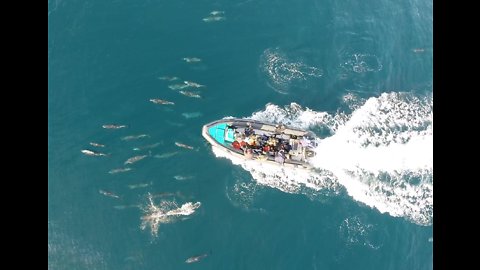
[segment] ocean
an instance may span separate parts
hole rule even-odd
[[[296,1],[272,0],[86,1],[48,0],[48,269],[433,269],[433,2],[426,0],[372,0],[356,1],[300,0]],[[316,170],[309,172],[255,165],[234,159],[212,149],[200,134],[203,124],[226,117],[247,118],[311,130],[320,138],[313,164]],[[155,103],[150,100],[160,99],[174,104]]]

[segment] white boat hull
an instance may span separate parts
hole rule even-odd
[[[202,136],[215,148],[226,153],[227,155],[246,160],[252,160],[276,165],[296,168],[311,169],[312,167],[308,161],[315,153],[312,148],[316,145],[316,140],[315,136],[312,132],[282,126],[245,119],[224,119],[212,122],[203,126],[202,131]],[[235,135],[244,133],[245,129],[249,124],[254,131],[257,138],[262,135],[275,138],[285,144],[289,144],[294,147],[287,154],[287,158],[282,162],[275,161],[279,152],[262,153],[256,154],[252,157],[247,157],[242,149],[237,149],[232,146],[234,141],[232,137],[228,138],[227,133],[235,132]],[[261,152],[260,148],[256,151]],[[305,145],[308,143],[314,145]]]

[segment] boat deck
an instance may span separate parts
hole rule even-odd
[[[283,126],[267,124],[251,120],[237,119],[224,119],[205,125],[202,133],[207,140],[214,145],[220,146],[232,154],[248,159],[253,159],[296,166],[309,167],[308,159],[316,154],[312,148],[316,146],[315,137],[311,132],[294,129]],[[226,124],[225,133],[225,141],[221,142],[215,140],[208,133],[208,129],[220,124]],[[278,157],[281,144],[289,150],[285,155],[285,159]],[[254,131],[253,136],[245,136],[245,129],[249,126]],[[235,141],[241,143],[245,146],[239,149],[232,146]],[[252,156],[248,158],[249,154],[245,155],[246,150],[251,148]],[[263,147],[268,144],[272,149],[265,152]],[[227,135],[227,129],[231,134]]]

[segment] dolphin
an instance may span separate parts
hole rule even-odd
[[[113,174],[124,172],[126,172],[132,170],[131,168],[127,167],[125,168],[119,168],[110,170],[108,173]]]
[[[202,113],[200,112],[189,112],[191,113],[184,112],[186,113],[182,113],[182,116],[186,118],[187,119],[201,117],[202,115]]]
[[[176,151],[175,152],[171,152],[162,154],[158,154],[153,157],[155,158],[162,159],[171,157],[176,155],[180,152]]]
[[[175,103],[170,101],[159,99],[150,99],[151,102],[155,104],[168,105],[174,105]]]
[[[105,147],[105,145],[93,142],[90,142],[89,144],[95,147]]]
[[[195,82],[188,81],[184,81],[184,84],[190,87],[200,88],[201,87],[205,87],[205,85],[202,85]]]
[[[213,10],[215,11],[211,11],[210,14],[211,15],[215,15],[213,16],[218,15],[225,14],[225,11],[221,11]]]
[[[208,256],[208,253],[207,253],[200,255],[191,257],[186,260],[185,263],[191,263],[198,262],[204,258]]]
[[[185,57],[181,59],[188,63],[192,63],[201,62],[201,59],[196,57]]]
[[[146,155],[137,155],[139,156],[135,156],[128,159],[124,162],[125,166],[127,164],[132,164],[137,162],[145,158],[146,157],[148,156]]]
[[[159,147],[158,146],[162,143],[158,142],[150,145],[140,146],[142,147],[136,147],[131,150],[135,151],[138,151],[148,149]]]
[[[124,125],[108,124],[106,124],[101,126],[105,129],[118,129],[125,128],[128,126]]]
[[[153,184],[151,183],[153,182],[148,182],[150,183],[142,183],[130,185],[128,185],[129,189],[134,189],[147,187]]]
[[[176,175],[175,174],[174,179],[175,179],[179,181],[181,181],[191,179],[194,177],[192,176]]]
[[[220,16],[209,16],[202,19],[205,22],[210,22],[221,21],[226,20],[226,17]]]
[[[200,98],[202,97],[198,94],[193,92],[187,91],[181,90],[183,91],[178,91],[183,95],[184,95],[188,97],[196,98]]]
[[[83,149],[85,150],[81,150],[82,153],[89,156],[107,156],[107,154],[99,152],[97,152],[89,150]]]
[[[114,193],[108,191],[100,190],[99,189],[99,193],[105,196],[111,197],[114,198],[119,199],[120,197]]]
[[[173,90],[178,90],[189,87],[188,85],[184,84],[175,84],[173,85],[168,85],[168,89],[169,88]]]
[[[122,137],[121,140],[125,141],[138,139],[143,138],[150,137],[149,135],[145,134],[142,134],[138,135],[133,135]]]
[[[161,80],[172,81],[177,80],[180,78],[173,76],[161,76],[163,77],[159,77],[157,78]]]
[[[175,141],[175,145],[179,147],[188,149],[192,150],[195,148],[193,147],[182,143],[176,142]]]

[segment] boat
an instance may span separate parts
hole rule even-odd
[[[225,152],[229,155],[247,160],[250,160],[283,166],[308,169],[313,168],[309,161],[316,155],[314,149],[318,143],[315,134],[309,131],[294,128],[281,124],[266,123],[249,119],[228,118],[215,121],[204,125],[202,129],[202,136],[215,148]]]

